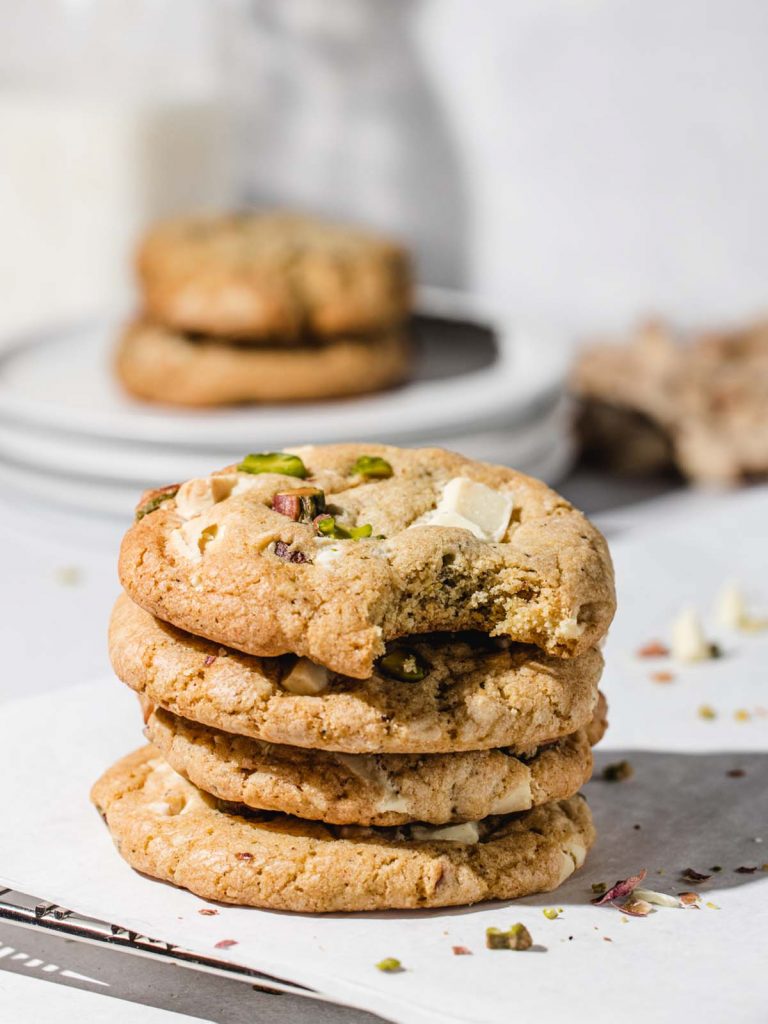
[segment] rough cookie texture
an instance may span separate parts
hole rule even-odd
[[[226,811],[175,772],[148,746],[125,757],[105,773],[92,789],[92,799],[104,818],[122,857],[135,869],[186,888],[206,899],[301,912],[355,911],[459,905],[490,899],[508,900],[557,887],[582,864],[595,835],[589,810],[582,797],[550,803],[520,815],[493,817],[478,823],[479,842],[415,841],[408,827],[378,830],[357,826],[331,826],[280,815],[246,813],[231,806]]]
[[[428,753],[508,747],[523,752],[570,734],[585,726],[594,715],[603,660],[596,648],[575,659],[554,659],[530,647],[512,646],[507,651],[458,639],[428,638],[411,646],[431,667],[420,682],[400,682],[377,671],[364,682],[330,673],[326,690],[316,695],[292,693],[282,683],[295,659],[258,659],[184,633],[152,617],[123,595],[117,600],[110,624],[109,645],[112,663],[119,678],[150,701],[182,717],[229,732],[283,744],[352,753]]]
[[[252,474],[223,471],[233,483],[230,494],[186,520],[173,498],[129,528],[120,550],[120,579],[133,600],[155,615],[194,634],[264,657],[293,652],[355,678],[368,678],[387,641],[419,633],[473,629],[536,645],[559,657],[574,657],[592,648],[606,632],[615,610],[613,570],[604,538],[584,516],[544,484],[508,468],[473,461],[441,449],[404,449],[375,445],[336,445],[292,449],[305,463],[310,480],[270,473]],[[499,542],[482,539],[465,527],[428,524],[449,483],[458,478],[485,485],[514,499],[512,515]],[[295,522],[271,508],[275,493],[308,484],[323,489],[328,506],[342,525],[370,527],[370,538],[336,541],[319,536],[313,523]],[[354,464],[362,454],[385,459],[394,469],[390,478],[369,480],[355,473]]]
[[[253,402],[275,402],[326,399],[354,395],[385,388],[401,382],[407,374],[410,363],[410,348],[405,332],[397,328],[362,337],[341,337],[319,344],[290,347],[227,345],[210,338],[190,337],[149,321],[139,321],[126,328],[116,355],[116,370],[119,378],[128,391],[142,399],[170,404],[200,406]]]
[[[583,351],[573,372],[573,389],[583,400],[581,428],[587,455],[618,469],[638,474],[656,472],[675,466],[691,480],[731,484],[745,477],[768,474],[768,325],[764,321],[744,330],[694,337],[686,343],[664,324],[644,324],[625,345],[594,345]]]
[[[150,741],[175,770],[201,789],[225,801],[331,823],[391,826],[419,820],[435,824],[478,820],[493,814],[518,812],[553,800],[571,797],[589,780],[592,770],[591,742],[597,742],[603,735],[602,714],[597,714],[590,727],[521,758],[506,750],[423,755],[348,755],[270,744],[199,725],[157,708],[148,715],[145,732]]]
[[[325,335],[374,331],[400,322],[407,316],[412,295],[407,254],[399,245],[356,229],[290,213],[252,213],[225,217],[181,219],[160,224],[149,231],[138,251],[137,266],[149,317],[178,330],[292,343],[307,333]]]

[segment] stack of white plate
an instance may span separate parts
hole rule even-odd
[[[415,323],[418,346],[416,373],[408,385],[379,394],[333,402],[241,407],[217,410],[182,410],[139,403],[122,394],[111,372],[111,353],[119,327],[118,318],[15,340],[0,352],[0,484],[3,490],[102,515],[128,517],[142,489],[202,474],[241,458],[248,451],[278,450],[296,444],[376,440],[408,446],[427,444],[452,448],[475,458],[504,463],[553,483],[565,473],[571,458],[569,411],[563,387],[568,357],[562,346],[515,325],[509,318],[487,313],[463,295],[424,290]]]

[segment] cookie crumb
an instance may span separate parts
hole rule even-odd
[[[667,671],[657,671],[659,672],[652,673],[650,678],[653,682],[665,684],[673,682],[675,678],[674,673]]]
[[[81,570],[75,566],[63,566],[56,569],[54,575],[55,581],[62,586],[77,586],[82,582],[83,574]]]
[[[626,781],[633,777],[634,773],[632,765],[626,760],[606,765],[603,770],[602,775],[603,780],[610,782],[621,782]]]
[[[726,776],[730,778],[743,778],[746,774],[745,770],[738,768],[734,768],[736,769],[731,769],[726,772]]]
[[[197,912],[203,916],[213,916],[218,915],[218,910],[211,908],[202,908]]]
[[[638,658],[650,658],[669,657],[670,653],[670,649],[664,644],[657,640],[652,640],[637,650],[636,654]]]
[[[461,946],[457,945],[452,947],[452,951],[454,955],[473,955],[471,950],[465,946]]]
[[[238,944],[236,940],[229,939],[221,940],[215,944],[214,948],[219,949],[228,949]]]

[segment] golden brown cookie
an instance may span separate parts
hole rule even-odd
[[[493,899],[507,900],[556,888],[581,865],[596,836],[588,807],[581,796],[551,803],[519,815],[498,816],[442,831],[417,826],[383,829],[354,826],[333,826],[270,813],[246,813],[229,805],[226,809],[177,774],[148,746],[118,761],[93,787],[92,799],[104,818],[121,855],[136,870],[186,888],[206,899],[299,912],[354,911],[451,906]]]
[[[544,484],[508,468],[477,462],[444,450],[351,444],[309,447],[247,457],[240,466],[185,484],[129,529],[121,547],[120,579],[133,600],[155,615],[190,632],[262,657],[292,652],[356,678],[368,678],[387,641],[418,633],[472,629],[538,646],[559,657],[574,657],[592,648],[605,634],[615,610],[613,570],[604,538],[584,516]],[[139,515],[153,497],[144,496]]]
[[[474,639],[428,637],[411,643],[409,649],[429,669],[420,681],[400,681],[378,668],[369,679],[361,681],[328,672],[293,658],[260,659],[196,638],[156,619],[123,596],[117,600],[110,624],[109,645],[111,659],[118,677],[154,705],[159,705],[179,716],[227,732],[276,743],[351,753],[432,753],[509,747],[522,753],[582,729],[594,716],[603,661],[596,648],[575,659],[555,659],[529,647],[513,646],[504,651]]]
[[[408,256],[401,246],[361,230],[297,214],[270,212],[218,217],[180,219],[159,224],[146,235],[138,251],[137,266],[149,318],[178,330],[287,343],[297,342],[308,333],[325,336],[376,331],[404,321],[410,311],[411,287]]]
[[[340,337],[320,343],[289,347],[229,345],[208,338],[190,337],[149,321],[139,321],[126,328],[116,354],[116,372],[123,386],[134,396],[151,401],[175,405],[203,406],[255,402],[309,401],[344,397],[383,389],[402,382],[407,375],[410,362],[410,346],[405,332],[397,327],[364,337]]]
[[[349,755],[267,743],[205,727],[156,707],[147,718],[145,735],[174,769],[199,788],[225,801],[331,823],[391,826],[417,821],[441,824],[482,819],[491,815],[518,812],[555,800],[571,797],[589,780],[592,772],[591,742],[597,742],[604,732],[599,714],[589,727],[522,757],[507,749],[458,753],[418,755]]]

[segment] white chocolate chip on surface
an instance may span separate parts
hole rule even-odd
[[[712,657],[712,645],[706,638],[697,612],[692,606],[683,609],[673,624],[672,631],[671,654],[676,660],[686,662],[694,662],[708,659]]]
[[[297,662],[291,671],[282,681],[282,687],[297,695],[316,695],[327,689],[328,683],[328,672],[326,668],[302,657]]]
[[[717,605],[717,618],[721,625],[733,629],[740,629],[747,618],[746,604],[743,593],[737,584],[733,581],[725,585],[720,594]]]
[[[480,540],[497,542],[501,541],[508,527],[514,506],[514,500],[510,494],[498,491],[464,477],[455,477],[446,484],[437,507],[412,525],[429,525],[461,528],[469,531]]]
[[[418,841],[446,841],[467,844],[476,844],[479,840],[478,822],[467,822],[462,824],[445,826],[434,828],[417,825],[411,826],[411,837]]]

